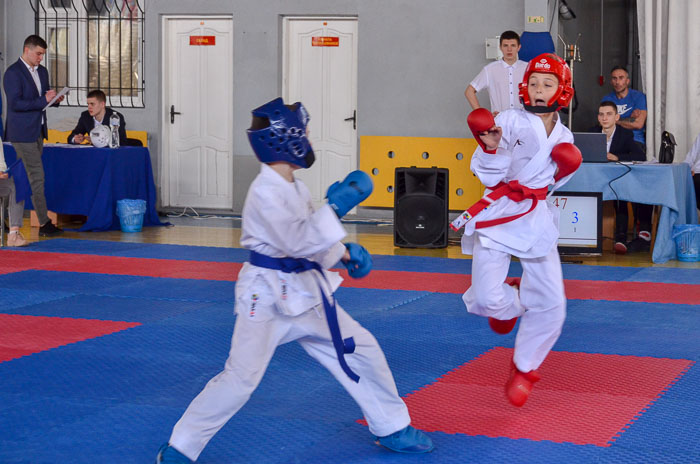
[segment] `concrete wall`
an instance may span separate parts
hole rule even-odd
[[[249,126],[251,109],[281,94],[281,18],[286,15],[341,16],[357,16],[359,24],[358,103],[358,135],[453,137],[467,136],[464,119],[469,108],[463,93],[468,83],[486,63],[483,39],[496,36],[508,28],[522,33],[524,22],[524,3],[510,0],[439,0],[428,2],[417,0],[295,0],[205,0],[194,3],[190,0],[146,0],[146,51],[145,72],[146,86],[144,109],[123,109],[129,127],[147,129],[157,185],[162,182],[160,178],[162,159],[160,134],[162,115],[167,103],[162,101],[160,84],[164,79],[162,68],[162,16],[171,14],[232,15],[234,20],[234,91],[232,104],[234,111],[234,211],[241,211],[246,190],[259,169],[245,136],[245,129]],[[0,43],[6,59],[0,63],[2,71],[20,55],[24,38],[34,31],[34,16],[27,0],[0,0],[0,8],[4,7],[1,24],[6,24],[6,41]],[[50,128],[64,129],[73,125],[82,108],[49,109]],[[577,14],[585,10],[575,0],[568,1]],[[479,97],[485,105],[489,100],[483,92]],[[621,4],[624,0],[610,0],[605,3]],[[580,71],[581,80],[588,80],[584,71]]]

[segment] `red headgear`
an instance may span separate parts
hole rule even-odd
[[[556,111],[563,107],[568,106],[574,94],[574,90],[572,86],[572,76],[570,68],[564,60],[556,55],[551,53],[544,53],[534,58],[529,62],[524,75],[523,82],[519,84],[519,96],[522,103],[526,110],[537,113],[546,113]],[[529,78],[532,73],[541,73],[552,74],[557,77],[559,83],[558,88],[554,96],[548,101],[546,106],[532,106],[528,92],[528,82]]]

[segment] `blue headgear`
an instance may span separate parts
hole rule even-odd
[[[282,98],[277,98],[252,111],[253,118],[251,126],[247,131],[250,143],[258,159],[264,163],[279,161],[285,161],[304,168],[308,168],[315,162],[315,155],[306,134],[306,130],[310,116],[300,101],[292,105],[285,105]]]

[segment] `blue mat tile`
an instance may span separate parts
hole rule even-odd
[[[32,290],[28,290],[21,288],[4,288],[0,287],[0,312],[4,313],[19,314],[24,314],[25,309],[38,304],[49,302],[53,304],[58,303],[63,299],[73,296],[74,294],[70,292]]]
[[[2,308],[0,311],[23,315],[57,317],[63,317],[134,322],[153,322],[190,311],[194,311],[214,304],[209,302],[172,300],[137,297],[109,296],[82,294],[69,296],[62,298],[8,309]],[[32,294],[35,292],[26,292]]]
[[[158,298],[166,300],[199,301],[211,302],[222,301],[234,302],[235,298],[234,290],[235,282],[167,278],[67,272],[29,270],[10,274],[0,275],[0,288],[31,290],[40,291],[49,290],[53,292],[67,292],[108,296]]]

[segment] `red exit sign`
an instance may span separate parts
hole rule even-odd
[[[190,36],[190,40],[189,44],[199,46],[211,46],[215,45],[215,36]]]
[[[312,37],[312,46],[327,47],[339,47],[339,37],[317,36],[319,37]]]

